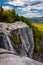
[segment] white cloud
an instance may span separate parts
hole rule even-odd
[[[39,10],[43,10],[43,4],[37,4],[39,5],[29,6],[28,6],[24,8],[17,8],[24,12],[25,11],[27,12],[24,14],[20,14],[26,17],[31,17],[29,18],[34,17],[39,17],[43,16],[43,12],[42,14],[39,12],[38,12]],[[32,12],[33,11],[29,11],[32,9],[37,9],[38,10],[37,12],[36,10]],[[36,13],[35,14],[35,12],[36,12]]]
[[[8,6],[3,6],[3,9],[6,10],[12,9],[12,7]]]
[[[12,0],[6,3],[9,4],[16,6],[23,6],[24,4],[28,4],[34,2],[39,1],[43,2],[43,0]],[[43,9],[43,3],[41,4],[40,4],[32,6],[28,6],[25,8],[22,9],[26,11],[27,9],[28,11],[32,8],[37,9]]]
[[[6,2],[9,4],[16,6],[20,6],[24,5],[24,1],[23,3],[22,0],[13,0],[15,1]]]
[[[21,15],[28,17],[42,16],[40,14],[40,12],[36,12],[36,14],[33,10],[33,14],[30,10],[32,9],[43,10],[43,3],[37,4],[36,6],[36,4],[32,6],[30,4],[34,2],[34,3],[39,1],[42,2],[43,2],[43,0],[10,0],[10,1],[5,4],[7,4],[17,6],[23,6],[24,4],[28,4],[28,6],[23,8],[18,7],[20,8],[17,9],[24,12],[25,10],[27,13]],[[5,9],[10,9],[12,7],[5,6],[7,7],[2,7]],[[42,13],[42,15],[43,15],[43,14]]]
[[[28,6],[22,9],[24,11],[30,11],[31,7],[32,6]]]
[[[34,17],[39,17],[43,16],[43,15],[41,15],[38,13],[33,13],[29,12],[25,14],[22,15],[26,17],[31,17],[29,18]]]
[[[33,5],[34,9],[39,9],[37,10],[43,9],[43,3],[41,4],[39,4],[35,6],[34,7]]]
[[[25,4],[28,4],[34,1],[37,1],[35,0],[12,0],[6,3],[9,4],[16,6],[21,6]]]
[[[23,12],[24,11],[27,11],[28,12],[32,9],[43,10],[43,4],[37,4],[39,5],[29,6],[28,6],[24,8],[20,8]],[[18,9],[19,9],[19,8],[18,8]]]
[[[37,0],[30,0],[32,2]]]

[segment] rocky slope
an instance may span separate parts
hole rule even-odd
[[[43,64],[33,60],[29,58],[27,57],[31,57],[32,58],[33,53],[34,49],[34,41],[32,29],[27,25],[24,23],[20,22],[16,22],[11,24],[7,23],[0,23],[0,31],[3,32],[3,35],[0,35],[0,39],[5,40],[3,42],[0,40],[0,49],[1,47],[0,52],[0,65],[43,65]],[[15,43],[11,40],[13,40],[13,36],[12,32],[16,32],[17,34],[17,36],[18,34],[20,39],[18,40],[20,40],[19,44],[15,46]],[[2,48],[3,48],[3,49],[2,50]],[[5,50],[4,51],[4,49],[5,49]]]
[[[2,30],[4,34],[5,35],[6,41],[3,42],[3,44],[5,49],[15,52],[16,51],[19,55],[21,55],[21,56],[29,56],[29,57],[32,57],[33,54],[33,51],[34,51],[34,39],[33,39],[33,32],[32,32],[32,29],[27,25],[25,23],[22,23],[22,22],[16,22],[12,24],[9,24],[9,23],[0,23]],[[11,33],[13,31],[15,32],[16,31],[18,36],[19,35],[20,38],[20,41],[19,44],[14,47],[14,46],[15,45],[14,42],[12,41],[13,40],[13,35]],[[7,43],[7,42],[9,42]],[[16,50],[14,51],[14,50]],[[7,29],[8,28],[8,29]],[[5,39],[4,39],[5,40]],[[8,46],[9,45],[9,46]],[[18,52],[19,52],[19,53]]]

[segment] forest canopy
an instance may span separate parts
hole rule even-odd
[[[4,10],[1,5],[0,7],[0,22],[4,22],[13,23],[16,21],[20,21],[24,22],[30,26],[31,26],[31,24],[28,19],[29,18],[27,18],[23,16],[18,16],[20,15],[16,14],[15,9],[8,10]]]

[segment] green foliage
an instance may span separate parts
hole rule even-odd
[[[14,36],[13,41],[15,45],[18,45],[20,41],[19,35],[15,32],[13,32],[13,38]]]
[[[0,32],[0,35],[3,35],[3,32]]]
[[[9,10],[3,10],[2,6],[0,6],[0,15],[3,15],[0,17],[0,21],[11,23],[14,23],[16,21],[21,21],[25,23],[31,27],[31,24],[27,18],[23,16],[18,16],[20,15],[16,14],[15,9]]]
[[[29,19],[23,16],[18,17],[21,19],[19,20],[25,23],[31,27],[32,25],[30,21],[28,20]]]
[[[43,52],[43,44],[41,47],[41,52]]]
[[[1,5],[0,6],[0,21],[2,21],[2,17],[3,9]]]
[[[13,8],[12,10],[8,10],[8,17],[7,21],[10,23],[13,23],[15,20],[14,16],[15,18],[15,10]]]
[[[15,21],[20,21],[19,15],[17,13],[15,16]]]
[[[34,33],[34,38],[38,38],[39,40],[43,40],[43,32],[38,29],[37,27],[33,26],[32,25],[33,35]]]
[[[43,23],[32,23],[32,25],[33,25],[37,27],[38,27],[39,30],[43,32]]]
[[[9,30],[9,26],[5,29],[8,30]]]
[[[40,41],[43,41],[43,32],[38,29],[37,27],[33,26],[32,27],[32,28],[34,36],[34,44],[35,48],[34,46],[34,51],[37,53],[42,51],[43,50],[43,46],[40,47],[40,43],[39,45]]]
[[[13,23],[15,20],[15,16],[16,14],[14,9],[10,10],[3,10],[2,6],[0,6],[0,21],[5,22]]]
[[[34,47],[35,45],[34,50],[37,54],[37,51],[39,53],[41,51],[39,43],[39,39],[37,38],[35,38],[35,42]]]

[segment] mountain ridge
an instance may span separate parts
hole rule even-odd
[[[32,22],[40,23],[43,23],[43,17],[32,17],[34,18],[30,18],[28,19]]]

